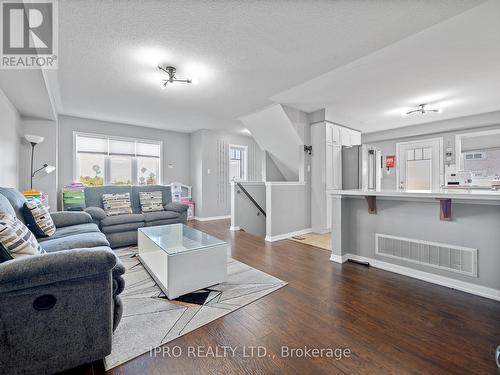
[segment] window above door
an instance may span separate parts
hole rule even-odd
[[[247,181],[247,147],[238,145],[229,145],[229,181]]]

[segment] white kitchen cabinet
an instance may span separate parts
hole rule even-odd
[[[341,128],[341,142],[342,146],[344,146],[348,147],[352,146],[351,141],[351,130],[347,128]]]
[[[356,130],[351,129],[350,141],[352,146],[357,145],[361,145],[361,132]]]

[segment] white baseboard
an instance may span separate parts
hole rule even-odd
[[[350,254],[345,254],[341,256],[340,255],[332,254],[330,258],[331,261],[338,263],[345,263],[348,259]]]
[[[195,220],[202,221],[209,221],[218,220],[227,219],[231,218],[231,215],[223,215],[225,216],[221,216],[205,217],[194,217]]]
[[[238,226],[230,226],[230,231],[239,231],[240,229],[240,227]]]
[[[337,262],[344,262],[348,259],[351,259],[364,262],[368,262],[370,266],[421,280],[472,294],[495,300],[500,301],[500,290],[463,281],[419,270],[382,261],[375,259],[352,254],[345,254],[341,257],[332,253],[331,260]]]
[[[273,236],[266,235],[265,240],[265,241],[270,242],[272,242],[282,240],[289,238],[293,236],[300,235],[312,232],[312,228],[308,228],[301,230]]]

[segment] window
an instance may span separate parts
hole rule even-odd
[[[134,184],[147,185],[160,183],[161,147],[161,142],[155,141],[130,139],[91,134],[85,134],[75,133],[75,179],[88,186],[115,185],[129,185]]]
[[[230,181],[237,180],[247,180],[247,170],[246,165],[247,155],[247,147],[245,146],[229,145],[229,177]]]
[[[484,160],[485,158],[485,153],[483,152],[473,151],[475,152],[465,152],[465,160]]]
[[[132,185],[132,158],[125,156],[114,156],[110,158],[110,183],[113,185]]]

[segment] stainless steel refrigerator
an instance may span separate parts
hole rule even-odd
[[[369,145],[359,145],[342,149],[342,189],[380,190],[381,185],[382,167],[382,157],[380,149]]]

